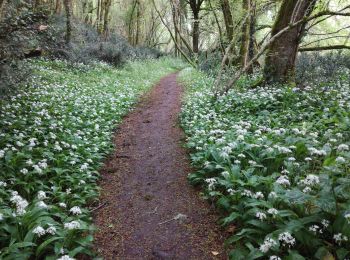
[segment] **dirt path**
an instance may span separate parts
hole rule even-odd
[[[106,163],[102,172],[101,193],[101,203],[107,204],[95,213],[95,223],[98,228],[95,238],[95,246],[100,255],[107,259],[202,259],[227,259],[223,250],[223,237],[216,223],[217,217],[211,208],[188,183],[186,178],[187,174],[191,171],[187,153],[182,147],[184,135],[178,124],[178,115],[180,111],[180,104],[181,88],[176,82],[176,73],[163,78],[160,82],[141,102],[138,106],[124,121],[118,130],[115,139],[117,150]]]

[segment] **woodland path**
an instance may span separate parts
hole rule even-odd
[[[191,170],[187,152],[182,146],[184,135],[178,124],[178,119],[182,89],[176,82],[176,74],[172,74],[162,79],[140,103],[124,120],[118,128],[115,138],[116,151],[106,162],[102,171],[101,192],[101,202],[106,204],[94,213],[94,220],[98,230],[95,235],[95,247],[97,252],[106,259],[130,259],[134,260],[143,259],[201,259],[227,259],[223,247],[223,234],[216,223],[217,217],[207,202],[200,198],[198,192],[188,184],[187,175]],[[176,216],[180,218],[174,220]]]

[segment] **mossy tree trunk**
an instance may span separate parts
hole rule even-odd
[[[233,37],[233,19],[230,6],[229,0],[222,0],[220,1],[222,12],[223,14],[226,31],[226,35],[228,42],[232,41]]]
[[[300,25],[290,29],[270,45],[265,59],[264,76],[267,83],[272,83],[277,82],[284,83],[294,81],[295,67],[295,63],[297,55],[299,43],[304,31],[305,24],[300,24]],[[283,0],[283,1],[272,29],[271,36],[272,37],[288,26],[292,22],[298,21],[310,15],[315,6],[317,0]]]
[[[249,61],[249,52],[250,32],[250,20],[251,0],[243,0],[242,5],[243,3],[244,17],[244,22],[242,28],[241,42],[240,51],[240,57],[241,61],[240,63],[242,67],[245,67],[246,65]]]

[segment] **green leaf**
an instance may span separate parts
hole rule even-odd
[[[37,257],[41,256],[41,255],[46,248],[47,250],[47,246],[53,242],[58,240],[61,239],[63,240],[65,238],[61,237],[53,237],[45,241],[38,247],[36,251],[36,255]]]

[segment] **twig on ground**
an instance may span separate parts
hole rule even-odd
[[[174,217],[171,219],[169,219],[165,221],[159,223],[158,225],[162,225],[170,222],[174,220],[180,220],[180,222],[181,222],[186,219],[187,219],[187,216],[183,214],[180,213],[178,214]]]
[[[89,211],[92,212],[96,211],[100,209],[108,204],[108,202],[105,202],[101,204],[95,208]]]
[[[148,215],[155,214],[157,212],[158,206],[157,206],[153,211],[144,213],[143,215],[145,215],[150,214]]]

